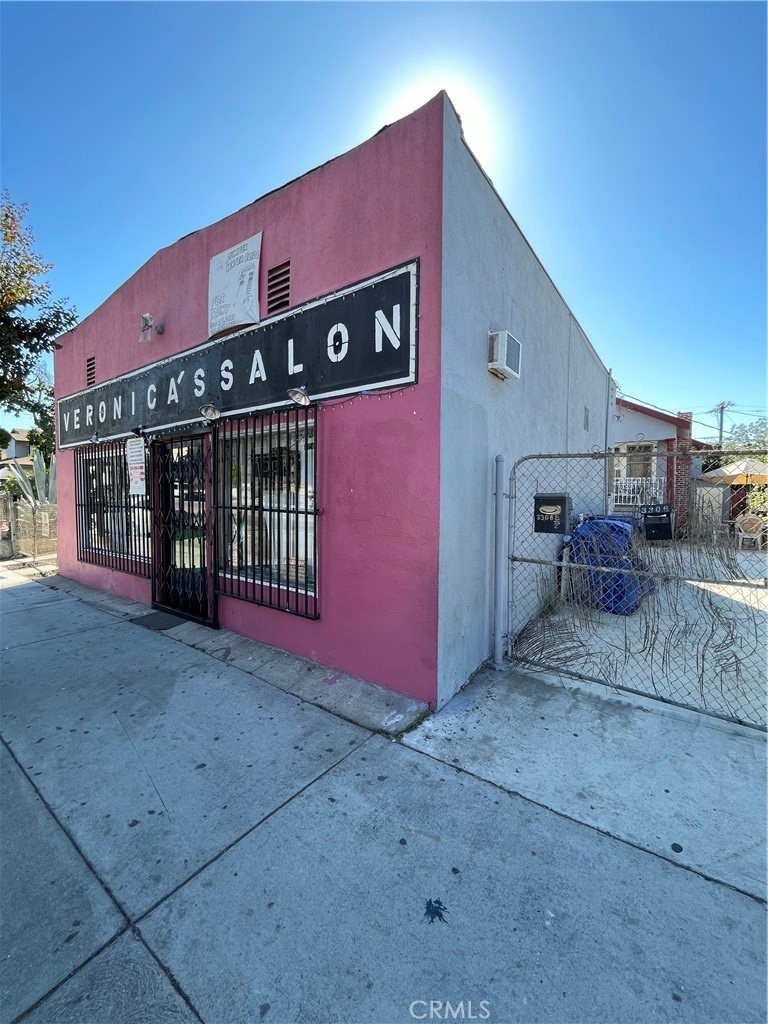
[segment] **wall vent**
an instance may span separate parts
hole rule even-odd
[[[86,358],[86,387],[92,387],[95,385],[96,381],[95,356],[91,356]]]
[[[489,335],[489,353],[488,370],[494,375],[503,379],[519,379],[521,371],[521,357],[522,347],[520,342],[507,331],[491,331]]]
[[[268,270],[267,281],[267,316],[269,317],[277,314],[290,306],[290,260]]]

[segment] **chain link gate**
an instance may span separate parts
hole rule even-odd
[[[655,445],[636,446],[640,451],[526,456],[516,462],[510,475],[509,558],[507,652],[518,663],[602,683],[766,729],[766,622],[768,618],[768,489],[758,475],[732,485],[720,478],[700,479],[708,468],[763,458],[766,453],[738,452],[654,451]]]

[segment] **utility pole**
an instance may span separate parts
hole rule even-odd
[[[718,448],[722,448],[723,436],[723,418],[725,409],[734,404],[731,402],[720,402],[712,411],[718,414],[718,423],[719,427],[718,436]]]

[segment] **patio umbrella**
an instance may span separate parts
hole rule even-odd
[[[755,458],[744,458],[703,474],[699,477],[700,481],[725,486],[762,485],[768,484],[768,463]]]

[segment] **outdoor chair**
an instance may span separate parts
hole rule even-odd
[[[738,548],[741,549],[745,541],[750,541],[759,549],[768,543],[768,521],[757,515],[747,514],[737,518],[734,522],[738,543]]]

